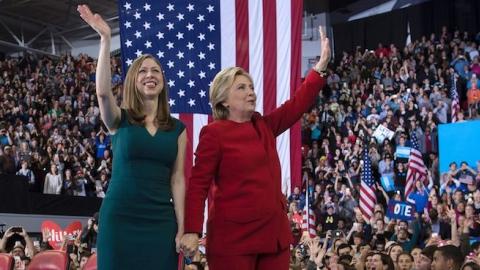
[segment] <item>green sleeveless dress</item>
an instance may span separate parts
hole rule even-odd
[[[175,238],[177,231],[177,224],[173,204],[170,180],[173,167],[177,156],[178,138],[185,127],[179,120],[175,119],[175,128],[170,131],[163,131],[159,130],[152,136],[145,127],[131,124],[126,120],[126,111],[122,110],[121,124],[112,138],[113,160],[113,169],[112,176],[108,190],[101,207],[99,217],[99,231],[97,240],[98,270],[167,269],[178,269],[178,256],[175,250]]]

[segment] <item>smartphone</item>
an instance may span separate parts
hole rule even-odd
[[[18,227],[13,227],[11,228],[11,232],[18,233],[19,233],[23,232],[23,228],[21,227],[20,227],[16,226]]]

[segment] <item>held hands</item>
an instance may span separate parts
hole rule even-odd
[[[110,38],[111,34],[111,29],[110,27],[101,16],[97,13],[93,14],[89,7],[86,5],[78,5],[77,10],[80,14],[80,17],[96,31],[103,38]]]
[[[330,61],[331,53],[330,43],[328,38],[326,34],[325,27],[319,27],[320,38],[321,44],[321,50],[320,59],[316,65],[315,64],[315,69],[317,70],[324,71],[326,70],[329,62]]]
[[[181,240],[184,233],[183,234],[183,230],[179,230],[176,235],[175,240],[176,251],[178,254],[181,250]]]
[[[186,257],[193,257],[198,249],[199,242],[199,238],[198,234],[194,233],[187,233],[182,236],[180,243],[181,248],[183,252]]]

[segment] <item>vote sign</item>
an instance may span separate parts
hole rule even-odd
[[[415,209],[415,205],[411,204],[412,203],[404,202],[400,201],[390,200],[388,205],[388,209],[387,216],[391,219],[409,220],[413,220],[415,217],[416,210]]]

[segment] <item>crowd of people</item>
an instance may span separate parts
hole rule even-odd
[[[31,55],[20,58],[10,58],[0,61],[0,142],[1,146],[0,171],[4,174],[24,175],[31,191],[49,194],[62,194],[78,196],[103,197],[108,187],[112,163],[109,134],[103,129],[99,116],[99,110],[95,93],[95,77],[94,60],[86,55],[80,55],[77,59],[68,54],[56,60],[45,57],[37,58]],[[119,89],[120,67],[112,59],[113,79],[116,91],[120,93]]]
[[[0,239],[0,252],[7,252],[12,255],[14,262],[13,270],[26,270],[28,266],[36,254],[46,250],[58,249],[57,245],[52,246],[50,241],[58,242],[58,236],[54,236],[47,228],[43,230],[40,238],[33,237],[21,225],[7,228]],[[93,254],[96,253],[96,242],[98,230],[98,213],[95,213],[92,217],[88,219],[86,226],[82,229],[80,233],[70,234],[63,235],[60,239],[60,250],[65,251],[68,257],[68,269],[73,270],[81,270]]]
[[[451,162],[449,172],[439,172],[438,124],[479,119],[478,98],[479,85],[477,78],[480,74],[478,37],[457,30],[452,33],[443,27],[441,33],[426,36],[401,48],[379,44],[376,50],[364,50],[358,46],[353,52],[344,52],[330,68],[327,80],[330,89],[319,96],[317,105],[303,119],[302,128],[303,158],[303,186],[294,187],[289,199],[289,215],[296,242],[291,254],[291,269],[418,269],[479,269],[479,235],[480,191],[478,187],[480,179],[480,157],[474,165],[465,161]],[[407,180],[409,153],[404,150],[414,146],[421,152],[425,169],[424,180],[417,180],[409,193]],[[388,204],[391,200],[414,203],[415,213],[411,221],[390,218]],[[368,195],[360,185],[369,164],[372,171],[374,196]],[[307,232],[306,206],[315,214],[315,236]],[[374,136],[379,126],[392,131],[391,137]],[[367,196],[372,208],[367,209],[359,203],[362,196]],[[383,179],[389,179],[391,186],[386,185]]]
[[[344,52],[328,70],[328,91],[321,92],[317,104],[302,120],[303,186],[294,187],[288,199],[289,216],[295,240],[291,254],[290,269],[435,269],[480,269],[480,220],[480,164],[451,163],[449,172],[440,174],[438,160],[438,124],[479,119],[480,85],[479,38],[457,30],[452,33],[444,27],[440,33],[426,36],[401,48],[380,45],[373,51],[356,48],[351,52]],[[66,55],[58,59],[28,55],[21,58],[9,58],[0,62],[0,173],[23,175],[32,192],[103,198],[108,187],[112,166],[110,136],[102,125],[95,93],[95,60],[83,54],[76,57]],[[408,161],[397,149],[411,145],[415,136],[427,170],[425,182],[418,181],[410,194],[405,195]],[[46,246],[33,244],[24,229],[13,232],[9,229],[3,238],[0,249],[14,253],[23,258],[29,258]],[[376,203],[368,219],[359,207],[361,177],[366,163],[363,150],[367,150],[373,173]],[[76,251],[71,253],[72,267],[78,267],[95,249],[97,224],[94,217],[75,243]],[[412,221],[389,219],[387,206],[390,199],[415,202],[416,214]],[[119,58],[111,61],[113,91],[117,99],[121,98],[121,78]],[[306,206],[315,214],[315,238],[304,231],[305,224],[304,213]],[[377,139],[372,135],[380,124],[395,133],[392,138]],[[452,113],[452,87],[458,94],[459,108]],[[379,180],[384,177],[393,180],[394,190],[388,190]],[[205,268],[205,258],[196,256],[197,262],[189,267]],[[5,240],[13,235],[21,236],[22,241],[13,241],[7,246]],[[466,174],[471,178],[471,182],[460,181]]]

